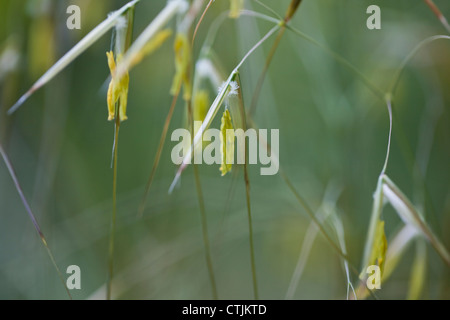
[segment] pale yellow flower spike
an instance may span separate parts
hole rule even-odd
[[[244,0],[230,0],[231,2],[231,4],[229,16],[232,18],[237,18],[240,16],[240,12],[244,7]]]
[[[124,121],[128,119],[126,115],[128,94],[129,80],[129,75],[127,71],[121,79],[117,79],[115,75],[116,67],[116,63],[114,59],[114,55],[112,51],[105,53],[107,54],[108,64],[111,74],[112,79],[109,85],[107,96],[108,112],[108,120],[112,120],[116,117],[115,110],[115,104],[119,102],[118,110],[119,116],[120,121]],[[122,55],[117,56],[117,63],[122,59]]]
[[[108,114],[108,121],[110,121],[114,119],[115,115],[115,101],[114,97],[113,99],[114,91],[114,83],[113,79],[115,71],[115,67],[116,67],[114,59],[113,52],[112,51],[106,53],[108,61],[108,65],[110,70],[112,79],[109,85],[107,96]]]
[[[134,66],[141,62],[144,58],[152,53],[162,46],[162,45],[172,34],[172,30],[168,29],[166,29],[157,33],[154,38],[147,43],[133,58],[130,64],[130,69]]]
[[[384,230],[384,221],[379,220],[377,226],[374,241],[371,257],[368,265],[378,265],[382,274],[383,274],[386,254],[387,248],[387,242]]]
[[[205,118],[208,111],[208,109],[210,105],[210,99],[209,94],[207,90],[200,90],[194,94],[194,100],[193,98],[194,103],[193,108],[194,117],[194,121],[201,121],[203,122]]]
[[[184,91],[183,99],[187,101],[191,99],[191,82],[189,73],[190,57],[190,44],[188,39],[186,35],[182,33],[177,33],[174,45],[176,74],[175,74],[171,90],[171,94],[174,95],[176,94],[179,87],[182,83],[184,86]]]
[[[227,130],[233,130],[233,128],[230,114],[228,110],[224,111],[221,121],[221,132],[220,139],[221,143],[222,163],[220,170],[223,176],[232,169],[232,165],[234,158],[234,140],[235,138],[234,131],[229,131],[227,135]]]

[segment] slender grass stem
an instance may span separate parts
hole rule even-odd
[[[392,105],[392,102],[390,97],[387,97],[386,102],[388,110],[389,116],[389,131],[387,148],[385,161],[384,164],[381,174],[381,175],[385,174],[387,167],[389,159],[390,152],[391,146],[392,129],[393,125]]]
[[[413,153],[412,148],[408,142],[403,126],[396,114],[395,109],[390,108],[390,127],[392,131],[392,122],[394,122],[398,134],[396,135],[398,144],[400,145],[402,153],[410,168],[410,171],[415,171],[417,177],[418,177],[427,197],[430,198],[428,189],[425,182]],[[427,38],[418,44],[404,59],[394,74],[390,85],[389,90],[386,94],[387,100],[391,102],[395,94],[403,72],[407,65],[420,50],[427,45],[437,40],[450,40],[450,36],[442,35],[438,35]],[[435,211],[435,210],[432,202],[430,201],[433,216]]]
[[[153,164],[149,178],[145,188],[144,194],[139,207],[138,214],[141,218],[145,209],[146,203],[151,187],[155,174],[159,165],[160,160],[165,143],[167,135],[168,130],[173,116],[174,111],[181,89],[181,82],[176,93],[173,98],[172,103],[167,116],[165,122],[162,133],[160,139],[157,151],[154,159]]]
[[[198,30],[207,12],[211,5],[214,0],[210,0],[204,10],[196,26],[193,34],[192,43],[192,47],[193,47]]]
[[[280,27],[281,26],[277,25],[270,29],[268,33],[255,44],[246,54],[242,59],[235,69],[236,71],[239,70],[242,65],[252,53],[264,43],[274,32],[280,28]]]
[[[212,121],[216,115],[224,100],[226,95],[228,92],[231,81],[233,81],[237,75],[242,64],[250,57],[252,53],[262,45],[272,34],[278,30],[280,26],[278,25],[270,29],[268,33],[253,46],[242,59],[232,72],[225,83],[209,109],[202,124],[194,138],[192,144],[187,153],[184,157],[182,162],[169,188],[169,194],[171,193],[176,185],[180,178],[182,173],[190,162],[192,157],[194,148],[201,142],[202,135],[205,130],[209,127]]]
[[[325,230],[320,221],[319,221],[314,213],[307,203],[303,198],[297,191],[287,176],[284,172],[280,170],[281,175],[288,187],[294,195],[298,201],[305,210],[308,215],[314,222],[317,226],[320,231],[332,247],[338,254],[340,256],[347,261],[350,262],[348,255],[342,252],[342,251],[334,242]],[[356,268],[351,264],[352,269],[357,273]]]
[[[113,190],[112,207],[112,211],[110,227],[110,234],[108,256],[108,271],[107,290],[106,299],[111,301],[112,289],[113,274],[114,266],[114,243],[116,223],[117,197],[117,175],[118,153],[118,143],[120,124],[120,119],[117,114],[115,121],[115,128],[114,147],[113,170]]]
[[[364,75],[355,67],[348,61],[343,57],[337,53],[313,39],[313,38],[307,35],[293,27],[289,24],[286,24],[286,28],[291,31],[295,34],[310,42],[323,50],[341,64],[346,67],[356,75],[372,92],[376,97],[385,102],[385,96],[384,92],[377,87]]]
[[[386,176],[386,175],[382,176],[383,182],[383,192],[391,195],[395,195],[396,199],[400,201],[402,208],[405,208],[408,213],[408,217],[412,221],[408,221],[414,226],[419,229],[428,240],[445,263],[450,267],[450,254],[432,230],[428,226],[421,216],[409,200],[397,186]],[[395,197],[390,197],[392,206],[393,205],[398,203],[398,201],[393,203],[392,199]],[[396,209],[400,216],[400,212],[396,206]],[[405,219],[404,214],[403,219]]]
[[[284,19],[274,10],[267,5],[258,0],[252,0],[256,3],[265,9],[270,12],[281,21],[282,20]]]
[[[243,16],[248,16],[253,17],[267,21],[275,24],[279,24],[282,23],[282,19],[279,19],[279,20],[267,15],[257,12],[250,10],[245,10],[245,9],[240,12],[240,14]]]
[[[46,84],[64,69],[80,55],[100,39],[105,34],[117,24],[120,20],[121,15],[125,13],[128,10],[134,7],[140,0],[134,0],[129,2],[121,8],[111,14],[108,18],[98,25],[82,39],[60,59],[43,75],[36,81],[33,85],[7,112],[9,116],[16,111],[31,95]]]
[[[204,247],[205,258],[208,270],[210,281],[213,299],[217,301],[218,297],[217,288],[215,278],[214,270],[212,262],[210,246],[209,237],[207,218],[203,195],[200,178],[198,172],[198,168],[196,164],[194,164],[194,175],[195,179],[198,202],[199,202],[201,223],[202,227],[202,235]],[[192,105],[191,101],[187,101],[188,116],[190,127],[192,134],[194,131],[194,121],[193,114]],[[190,143],[193,144],[193,139]]]
[[[266,59],[266,61],[263,69],[257,83],[252,100],[250,107],[249,112],[248,111],[250,117],[254,115],[258,101],[263,85],[266,75],[273,58],[278,47],[284,34],[286,29],[283,25],[279,31],[274,43]]]
[[[64,279],[60,270],[56,263],[54,256],[49,247],[45,237],[34,215],[24,194],[21,186],[16,175],[14,168],[8,156],[0,144],[0,154],[4,161],[10,175],[13,181],[20,198],[38,235],[43,244],[50,259],[52,264],[57,272],[58,276],[64,287],[70,300],[72,297],[66,285],[65,279]]]
[[[207,218],[204,201],[201,184],[200,178],[198,170],[198,166],[194,164],[194,173],[199,204],[201,217],[202,227],[202,233],[204,245],[206,262],[210,279],[212,294],[214,300],[218,300],[218,295],[213,265],[212,262],[210,245],[208,231],[208,227]]]
[[[249,180],[247,160],[248,159],[247,150],[245,150],[245,154],[244,173],[244,177],[246,192],[247,213],[249,233],[250,257],[251,263],[252,279],[254,295],[254,299],[257,300],[259,299],[258,288],[258,284],[256,270],[255,254],[253,234],[253,226],[251,210],[250,187],[250,180]],[[244,126],[243,130],[246,131],[247,129],[247,125],[246,114],[244,106],[242,97],[242,93],[239,88],[240,104],[239,102],[241,116],[243,120],[242,125]],[[239,74],[237,74],[237,78],[240,83]]]
[[[432,0],[424,0],[424,1],[430,8],[436,16],[440,21],[447,31],[450,33],[450,26],[446,18],[442,13],[438,7],[436,6]]]
[[[256,272],[255,253],[253,235],[253,227],[251,210],[250,189],[250,185],[248,173],[248,167],[246,162],[244,165],[244,175],[246,190],[247,213],[248,221],[249,233],[250,253],[252,277],[254,296],[255,300],[259,300],[258,289],[258,285]]]
[[[435,36],[429,37],[424,40],[421,42],[408,54],[394,74],[394,76],[389,89],[388,94],[394,95],[395,92],[399,82],[401,76],[406,66],[410,61],[418,52],[420,50],[428,44],[437,40],[441,40],[447,39],[445,40],[450,40],[450,36],[444,35],[437,35]]]

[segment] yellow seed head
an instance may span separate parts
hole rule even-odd
[[[231,1],[230,8],[230,12],[229,16],[232,18],[238,18],[240,15],[240,11],[243,9],[244,5],[244,0],[229,0]]]
[[[108,120],[112,120],[115,119],[116,113],[116,103],[118,103],[118,109],[119,117],[120,121],[124,121],[128,119],[126,115],[128,94],[129,82],[129,75],[127,71],[119,80],[115,75],[116,67],[116,62],[112,51],[106,53],[108,61],[108,65],[110,70],[112,79],[109,85],[107,96],[108,114]],[[117,61],[118,63],[122,59],[122,55],[118,55]]]
[[[171,94],[174,96],[182,83],[184,86],[184,91],[183,100],[189,101],[191,97],[191,92],[192,90],[190,76],[190,69],[189,71],[191,57],[190,48],[191,50],[189,41],[187,37],[184,33],[177,33],[174,45],[175,57],[175,61],[176,73],[174,77],[171,90]]]
[[[221,121],[221,132],[220,139],[221,143],[222,163],[220,170],[223,176],[232,169],[232,165],[234,158],[234,144],[235,136],[233,131],[226,131],[229,130],[233,130],[232,119],[231,121],[231,116],[228,110],[224,111]]]

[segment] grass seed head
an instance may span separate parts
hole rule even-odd
[[[129,75],[127,71],[119,80],[116,76],[116,62],[114,59],[114,55],[112,51],[106,53],[107,55],[108,63],[112,78],[109,87],[107,95],[108,114],[109,114],[108,120],[110,121],[116,118],[116,110],[115,106],[118,102],[118,109],[119,117],[120,121],[124,121],[128,119],[126,114],[128,94],[129,80]],[[117,55],[117,62],[120,63],[123,55]]]

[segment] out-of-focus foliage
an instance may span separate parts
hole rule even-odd
[[[75,299],[85,299],[99,293],[106,280],[107,247],[112,188],[111,151],[113,140],[113,124],[105,119],[109,71],[104,54],[111,49],[111,37],[105,36],[71,64],[68,68],[32,97],[11,117],[5,113],[40,75],[112,11],[127,3],[119,0],[78,0],[82,15],[82,30],[67,30],[66,25],[68,0],[1,0],[0,5],[0,143],[8,153],[16,169],[18,177],[63,273],[69,265],[81,266],[82,289],[71,291]],[[355,75],[319,48],[287,31],[269,69],[254,119],[260,128],[280,129],[280,164],[313,209],[318,209],[329,181],[337,181],[343,191],[335,207],[343,222],[348,255],[356,267],[360,263],[372,208],[372,197],[385,156],[389,120],[386,108]],[[127,299],[210,298],[210,286],[204,261],[199,210],[192,167],[185,169],[180,186],[170,195],[167,191],[177,169],[171,160],[170,131],[185,126],[186,105],[179,99],[143,218],[138,218],[137,213],[172,98],[170,92],[175,72],[172,37],[130,72],[127,115],[129,119],[121,125],[119,149],[115,297]],[[450,41],[437,41],[421,50],[406,68],[394,99],[394,125],[392,149],[387,173],[424,214],[424,218],[446,246],[450,249],[450,108]],[[396,69],[412,49],[424,38],[447,32],[421,0],[377,0],[382,12],[382,29],[370,31],[366,27],[368,0],[304,0],[292,22],[294,26],[343,56],[380,89],[386,90]],[[256,263],[261,299],[281,299],[285,297],[310,220],[279,176],[259,176],[259,165],[249,165]],[[222,178],[218,166],[199,166],[219,298],[230,299],[253,298],[250,266],[244,180],[238,166]],[[65,292],[28,218],[4,164],[0,160],[0,299],[65,298]],[[411,297],[450,299],[450,272],[431,247],[417,259],[414,245],[410,246],[380,291],[375,292],[379,298],[406,298],[412,282]],[[342,299],[346,297],[346,276],[339,258],[323,237],[319,236],[312,249],[294,298]],[[244,55],[273,25],[242,14],[238,19],[227,19],[217,34],[214,49],[228,75]],[[257,81],[274,38],[270,38],[239,70],[245,104],[249,105]],[[193,50],[194,62],[212,23],[231,6],[229,1],[215,1],[202,22]],[[166,4],[165,0],[139,2],[135,17],[135,36],[139,34]],[[403,224],[392,208],[386,207],[383,213],[387,242]],[[290,1],[264,1],[282,16]],[[435,0],[445,15],[450,17],[450,2]],[[245,1],[245,7],[268,13],[253,1]],[[419,274],[424,283],[411,281],[411,274]],[[211,126],[220,129],[220,117]],[[426,189],[418,177],[418,171],[423,175]],[[214,98],[218,91],[210,90],[209,96]]]

